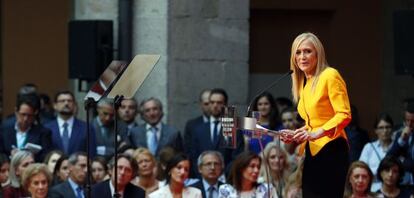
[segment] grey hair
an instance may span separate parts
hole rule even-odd
[[[84,152],[76,152],[72,154],[71,154],[68,159],[68,163],[71,165],[76,165],[76,164],[78,161],[80,156],[85,156],[87,159],[87,154]]]
[[[161,112],[162,112],[163,108],[161,101],[158,98],[152,97],[149,98],[144,100],[140,103],[140,111],[143,112],[144,112],[143,106],[148,102],[150,101],[154,101],[158,107],[159,107]]]
[[[224,160],[223,156],[220,152],[212,150],[208,150],[203,152],[199,155],[197,162],[197,166],[199,167],[201,166],[203,162],[203,158],[207,155],[212,154],[210,155],[214,155],[219,158],[220,162],[221,160],[222,168],[226,167],[224,165]]]
[[[106,98],[99,100],[99,102],[97,104],[97,106],[98,108],[106,105],[113,106],[113,99]]]
[[[20,188],[21,184],[20,183],[20,178],[16,175],[16,171],[18,167],[22,162],[22,161],[28,157],[32,157],[34,160],[34,154],[29,151],[25,150],[21,150],[16,153],[13,156],[10,163],[9,177],[11,186],[16,188]],[[21,178],[22,174],[22,172],[20,176]]]

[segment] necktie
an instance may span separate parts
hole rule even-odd
[[[68,127],[68,123],[65,122],[63,125],[63,130],[62,141],[65,153],[68,153],[69,137]]]
[[[217,121],[214,121],[213,136],[213,143],[215,143],[216,142],[218,138],[217,139],[218,133],[218,125],[219,121],[215,120]]]
[[[155,155],[157,150],[158,145],[157,134],[156,136],[157,130],[157,128],[155,127],[151,127],[150,129],[151,133],[150,138],[150,145],[148,145],[150,152],[154,155]]]
[[[213,194],[215,189],[215,187],[214,186],[210,186],[208,189],[208,194],[209,192],[208,197],[209,198],[214,198]]]
[[[81,187],[77,187],[76,190],[76,198],[83,198],[82,194],[83,192],[82,193],[82,188]]]

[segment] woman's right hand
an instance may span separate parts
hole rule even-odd
[[[280,138],[283,142],[288,143],[290,143],[294,141],[293,136],[294,138],[295,132],[295,131],[288,129],[284,129],[280,130],[281,133]]]

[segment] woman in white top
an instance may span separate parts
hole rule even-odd
[[[386,155],[392,144],[392,134],[393,122],[390,116],[384,113],[379,115],[376,120],[374,125],[376,134],[378,138],[376,141],[367,143],[364,147],[361,153],[360,160],[366,163],[374,174],[374,179],[371,187],[371,191],[374,192],[378,191],[381,187],[381,183],[378,179],[377,172],[377,170],[381,161]]]
[[[257,154],[250,151],[245,151],[238,156],[233,162],[229,176],[227,180],[228,184],[224,184],[219,187],[219,198],[276,198],[277,196],[273,190],[272,185],[262,184],[258,184],[257,180],[258,180],[260,170],[261,162],[261,158]]]
[[[149,193],[149,198],[203,198],[200,190],[196,188],[190,187],[185,187],[184,184],[185,180],[188,178],[190,169],[190,161],[188,157],[184,154],[176,154],[167,164],[166,171],[168,175],[166,179],[167,185],[162,187],[150,194]]]

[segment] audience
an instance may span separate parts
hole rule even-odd
[[[54,171],[54,169],[58,160],[60,159],[63,154],[64,153],[60,150],[51,150],[45,157],[44,162],[48,167],[49,170],[52,174]]]
[[[92,175],[92,183],[94,183],[94,184],[102,182],[110,178],[108,174],[109,173],[108,170],[107,162],[105,158],[101,156],[96,156],[92,161],[91,167],[92,171],[91,173]]]
[[[134,153],[133,157],[137,161],[138,165],[138,173],[134,180],[131,181],[133,184],[145,190],[145,193],[147,196],[162,186],[161,182],[158,181],[156,177],[157,168],[156,165],[157,163],[155,158],[148,149],[144,148],[138,148]]]
[[[248,198],[252,197],[259,198],[273,198],[277,197],[276,193],[271,185],[264,184],[260,184],[257,182],[259,175],[261,164],[261,158],[255,153],[250,151],[246,151],[237,156],[232,165],[230,173],[227,180],[228,184],[224,184],[219,187],[219,198],[230,198],[237,197]]]
[[[56,163],[56,165],[53,171],[53,186],[61,183],[66,181],[69,176],[69,168],[68,157],[64,155],[60,157]]]
[[[223,184],[223,182],[219,181],[219,177],[222,175],[224,168],[224,161],[223,157],[220,152],[214,151],[206,151],[201,154],[197,160],[198,170],[201,176],[201,180],[191,185],[191,186],[199,189],[202,193],[202,197],[214,198],[218,198],[218,192],[219,186]]]
[[[376,175],[379,165],[381,161],[386,155],[392,143],[392,132],[393,122],[391,118],[388,114],[380,114],[376,119],[374,127],[375,128],[375,132],[378,138],[376,141],[367,143],[364,147],[361,154],[360,160],[366,163],[374,174],[374,179],[371,187],[371,191],[374,192],[378,191],[381,187],[381,182],[379,179],[379,175]]]
[[[304,159],[301,159],[298,163],[298,164],[295,171],[289,176],[288,181],[285,187],[284,197],[289,198],[302,198],[302,175],[304,164]]]
[[[52,175],[48,168],[45,164],[39,163],[36,163],[29,165],[24,172],[22,176],[22,185],[27,192],[31,195],[30,198],[46,198],[48,195],[48,191],[50,183],[51,185],[52,179]]]
[[[166,171],[168,174],[166,178],[166,185],[153,192],[149,194],[149,198],[167,198],[180,197],[203,198],[200,190],[196,188],[192,187],[185,187],[184,182],[188,178],[190,171],[191,166],[190,165],[190,159],[186,155],[182,154],[176,154],[167,164]]]
[[[0,189],[0,196],[2,193],[2,191],[4,187],[10,185],[9,173],[10,163],[10,162],[7,156],[1,153],[0,154]]]
[[[4,187],[3,192],[3,197],[6,198],[13,198],[28,197],[29,193],[24,189],[21,182],[22,180],[22,176],[24,171],[29,165],[34,163],[34,157],[32,153],[28,151],[23,150],[21,151],[17,151],[13,156],[10,163],[10,171],[9,173],[10,185]]]
[[[399,159],[392,156],[386,156],[381,162],[379,166],[377,174],[381,183],[382,183],[381,188],[377,192],[378,194],[377,198],[389,198],[394,197],[405,198],[409,198],[414,192],[412,187],[404,186],[400,186],[399,184],[404,174],[403,166]]]
[[[373,179],[373,174],[367,164],[361,161],[355,161],[349,167],[346,179],[344,194],[344,198],[374,198],[374,195],[370,190]]]

